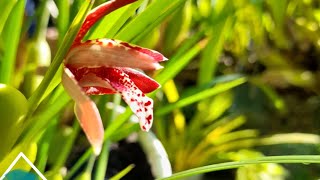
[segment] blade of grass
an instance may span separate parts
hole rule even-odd
[[[155,77],[156,81],[162,84],[166,83],[169,80],[175,77],[184,67],[188,65],[188,64],[195,56],[199,54],[199,53],[202,49],[204,44],[203,42],[199,42],[190,49],[188,50],[186,50],[185,54],[184,54],[180,56],[173,56],[167,64],[165,68]]]
[[[59,33],[58,44],[59,45],[61,45],[63,38],[67,31],[69,26],[70,11],[69,2],[70,1],[58,0],[56,1],[55,1],[57,5],[58,11],[59,9],[59,14],[57,18],[57,28]]]
[[[23,141],[24,141],[28,142],[37,137],[37,134],[43,130],[51,119],[63,109],[67,104],[70,100],[70,97],[64,92],[62,87],[60,87],[60,92],[58,93],[58,97],[53,104],[49,104],[47,108],[43,108],[45,109],[30,119],[33,122],[37,122],[32,127],[30,126],[27,128],[28,130],[27,134],[23,137]]]
[[[114,176],[109,179],[111,180],[120,180],[122,178],[132,170],[135,166],[134,164],[131,164],[124,169],[118,173]]]
[[[200,91],[195,93],[191,95],[181,99],[175,103],[170,104],[156,111],[156,116],[159,116],[164,115],[172,111],[172,110],[180,108],[196,102],[207,98],[214,95],[221,93],[230,89],[246,82],[246,78],[242,77],[228,82],[218,84],[212,88]]]
[[[86,36],[86,39],[93,39],[105,37],[109,37],[110,38],[115,36],[115,35],[119,30],[131,16],[132,16],[143,1],[144,0],[140,0],[131,4],[121,8],[111,13],[106,16],[99,22],[88,32],[88,36]]]
[[[165,94],[167,98],[169,103],[174,103],[178,101],[180,97],[176,86],[173,80],[169,80],[163,87],[163,91]],[[180,109],[177,109],[173,111],[173,118],[174,126],[171,127],[177,130],[177,132],[181,133],[184,131],[186,122],[184,115],[181,111]],[[158,131],[159,134],[163,134],[164,132],[159,133]],[[174,130],[173,132],[175,132]]]
[[[48,126],[49,126],[41,139],[40,142],[41,145],[39,149],[40,149],[37,156],[36,166],[40,172],[44,172],[45,170],[48,158],[48,154],[51,140],[52,140],[53,135],[56,131],[57,121],[59,119],[55,118],[54,119],[54,120],[50,122]]]
[[[226,20],[214,26],[215,27],[212,33],[209,41],[207,45],[202,52],[201,58],[199,66],[198,79],[198,84],[203,84],[209,82],[214,76],[220,56],[220,55],[222,51],[224,39],[225,35],[224,34],[227,29],[230,28],[231,23],[227,23],[227,18]]]
[[[305,164],[310,163],[315,163],[319,164],[320,162],[320,156],[318,155],[293,155],[291,156],[271,156],[263,157],[235,162],[229,162],[210,165],[197,168],[191,169],[173,174],[172,176],[165,178],[160,178],[157,180],[168,180],[179,179],[209,172],[231,169],[242,167],[248,165],[258,164],[269,163],[301,163]]]
[[[191,28],[193,15],[193,6],[191,1],[187,1],[184,6],[177,8],[176,12],[173,13],[167,23],[168,23],[164,31],[163,38],[163,44],[162,51],[166,54],[171,54],[181,42],[181,41],[189,36],[190,29],[194,30],[195,29]]]
[[[109,152],[111,144],[112,143],[108,140],[106,141],[105,141],[100,155],[98,160],[97,165],[96,172],[94,176],[95,176],[95,180],[103,180],[105,179],[105,175],[107,168],[109,156]]]
[[[182,7],[185,0],[179,0],[173,2],[176,2],[176,4],[174,4],[164,12],[157,17],[152,23],[153,24],[148,25],[141,33],[137,34],[135,38],[130,41],[133,43],[137,43],[144,38],[155,28],[162,22],[170,15],[174,13],[179,7]]]
[[[119,39],[125,41],[132,41],[132,39],[139,35],[147,29],[152,30],[154,26],[155,27],[161,22],[162,22],[165,17],[169,15],[168,11],[171,11],[176,8],[184,2],[187,0],[174,0],[176,1],[168,0],[157,0],[159,1],[155,1],[148,6],[145,11],[144,11],[135,18],[118,33],[114,38]],[[155,14],[161,19],[155,19]]]
[[[231,1],[218,1],[209,20],[207,30],[208,28],[210,33],[209,36],[210,38],[208,44],[202,52],[199,68],[198,77],[198,81],[197,79],[198,84],[203,84],[209,82],[214,76],[217,66],[220,55],[222,51],[223,47],[224,40],[228,30],[230,30],[231,26],[231,21],[229,17],[233,14],[233,5]]]
[[[1,19],[0,24],[0,32],[2,32],[3,29],[9,15],[11,11],[17,2],[17,0],[13,0],[9,1],[0,1],[0,15]],[[1,36],[1,33],[0,34]]]
[[[78,121],[76,120],[75,119],[73,125],[73,129],[72,133],[68,139],[67,138],[65,144],[56,160],[54,165],[53,166],[52,171],[54,172],[58,172],[64,165],[68,157],[69,156],[72,149],[72,147],[80,131],[80,126]]]
[[[6,84],[13,84],[12,77],[12,76],[14,72],[14,67],[15,65],[17,52],[22,26],[23,15],[26,1],[21,0],[16,3],[13,8],[6,22],[5,26],[6,28],[1,32],[1,36],[3,43],[4,49],[5,47],[3,58],[0,59],[0,82]]]

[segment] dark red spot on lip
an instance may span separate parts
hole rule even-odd
[[[148,124],[151,124],[152,116],[153,115],[150,115],[146,117],[146,119]]]
[[[148,101],[143,105],[147,106],[151,105],[151,101]]]
[[[144,126],[142,126],[142,128],[145,132],[146,131],[146,127]]]

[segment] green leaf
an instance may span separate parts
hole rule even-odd
[[[166,64],[165,68],[156,76],[155,80],[161,84],[165,83],[169,80],[173,78],[185,67],[186,67],[189,63],[195,56],[199,54],[203,47],[203,42],[199,41],[203,36],[203,32],[201,31],[193,36],[185,42],[183,44],[177,51],[170,59]]]
[[[287,0],[283,0],[279,1],[275,0],[269,0],[270,9],[271,11],[276,24],[276,26],[281,27],[284,25],[284,19],[286,14],[287,4]]]
[[[198,84],[203,84],[208,82],[214,77],[217,67],[221,53],[223,49],[223,44],[228,30],[229,31],[231,27],[231,22],[229,16],[231,16],[232,12],[232,6],[231,1],[229,1],[223,4],[221,3],[220,2],[218,7],[223,9],[217,14],[213,13],[212,17],[210,19],[210,24],[208,28],[210,28],[209,42],[208,43],[204,50],[203,50],[201,55],[200,66],[198,74]],[[214,10],[218,11],[217,9]]]
[[[1,34],[3,29],[9,15],[11,11],[14,7],[17,2],[17,0],[2,0],[4,1],[0,1],[0,15],[1,19],[0,24],[0,36]]]
[[[157,110],[156,115],[159,116],[164,115],[172,111],[172,110],[186,106],[209,97],[223,92],[235,87],[246,82],[246,78],[242,77],[239,78],[235,79],[228,82],[217,83],[216,85],[211,88],[207,89],[207,87],[202,87],[198,89],[196,89],[192,88],[192,91],[187,94],[191,94],[190,95],[183,97],[178,101],[175,103],[169,104],[162,108]],[[211,82],[216,84],[216,81]]]
[[[136,2],[121,8],[120,8],[104,17],[103,19],[94,25],[88,33],[88,36],[86,36],[86,39],[96,39],[104,37],[112,38],[126,22],[135,12],[139,6],[140,6],[143,1],[144,0],[140,0]]]
[[[61,45],[63,38],[67,31],[69,26],[70,10],[70,8],[69,1],[61,0],[56,0],[57,7],[59,11],[59,14],[57,18],[57,27],[59,34],[58,40],[58,44]]]
[[[258,164],[267,163],[305,163],[303,164],[310,163],[315,163],[319,164],[320,162],[320,156],[316,155],[293,155],[291,156],[271,156],[263,157],[235,162],[229,162],[204,166],[197,168],[191,169],[173,174],[172,176],[165,178],[160,178],[157,180],[164,180],[179,179],[209,172],[231,169],[242,167],[246,165]]]
[[[0,82],[7,84],[13,84],[12,77],[13,76],[16,59],[17,51],[22,27],[22,23],[25,4],[25,0],[19,0],[14,6],[6,22],[5,27],[1,33],[1,37],[3,42],[4,49],[5,48],[3,57],[0,56]]]
[[[183,40],[189,35],[192,22],[192,5],[191,1],[187,1],[187,3],[185,3],[184,7],[179,7],[178,9],[173,15],[170,19],[167,26],[166,26],[164,34],[164,43],[163,47],[164,51],[167,55],[172,53],[171,51],[175,50],[176,48],[181,42]]]
[[[225,37],[225,31],[229,29],[231,24],[227,22],[227,18],[226,20],[221,22],[218,24],[213,27],[215,27],[213,31],[212,32],[210,39],[207,45],[202,52],[198,77],[198,84],[203,84],[208,82],[214,77],[217,67],[222,50]]]
[[[45,106],[41,108],[41,111],[34,116],[25,124],[25,128],[27,131],[25,135],[24,137],[23,135],[23,141],[28,142],[35,139],[39,136],[39,133],[43,131],[52,118],[56,116],[67,104],[70,100],[70,98],[63,89],[62,84],[50,98],[50,101],[47,102]],[[31,122],[37,122],[33,124]]]
[[[132,170],[135,166],[134,164],[131,164],[124,169],[118,173],[114,176],[109,179],[111,180],[120,180],[122,178]]]
[[[174,0],[176,1],[168,0],[159,0],[155,1],[147,7],[145,11],[144,11],[135,18],[118,33],[114,38],[119,39],[125,41],[129,41],[135,43],[139,41],[142,38],[148,33],[150,32],[157,26],[168,16],[186,1],[187,0]],[[157,15],[156,17],[155,19],[155,14]]]

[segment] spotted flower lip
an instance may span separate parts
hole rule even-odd
[[[100,153],[103,141],[104,129],[98,109],[94,102],[90,99],[88,95],[98,95],[119,93],[138,118],[140,122],[141,129],[148,132],[151,127],[153,120],[153,100],[144,94],[151,92],[160,87],[157,82],[139,70],[157,70],[163,67],[158,63],[167,60],[162,54],[156,51],[141,47],[117,40],[111,39],[99,39],[82,42],[82,39],[93,24],[101,18],[112,11],[137,0],[113,0],[105,3],[92,10],[88,15],[75,40],[64,61],[64,69],[62,77],[62,83],[66,91],[72,98],[75,102],[75,113],[80,124],[93,148],[96,155]]]

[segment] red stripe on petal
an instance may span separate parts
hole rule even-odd
[[[160,84],[146,75],[136,70],[129,68],[124,68],[122,69],[127,75],[128,73],[129,77],[140,90],[144,93],[149,93],[155,90],[160,87]]]
[[[123,67],[138,68],[144,70],[152,70],[161,69],[162,67],[158,62],[159,59],[155,60],[155,58],[145,53],[141,52],[134,48],[126,46],[121,41],[108,39],[101,39],[99,40],[91,40],[77,45],[72,48],[68,54],[65,59],[65,63],[70,66],[78,68],[85,67],[98,67],[102,66],[111,67]],[[145,49],[147,51],[153,52],[154,51]],[[159,54],[163,57],[160,53],[156,52]]]
[[[149,56],[153,58],[153,60],[157,62],[161,62],[167,60],[167,58],[165,57],[160,53],[156,51],[149,49],[134,45],[130,44],[126,42],[120,42],[121,45],[125,46],[134,50],[140,52]]]

